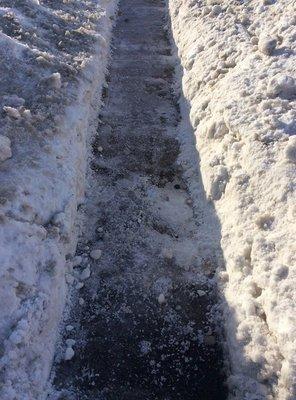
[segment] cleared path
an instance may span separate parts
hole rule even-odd
[[[108,90],[105,94],[105,106],[100,117],[97,137],[93,143],[94,159],[91,165],[87,203],[83,211],[85,228],[76,253],[83,256],[93,249],[103,250],[100,260],[89,260],[91,276],[77,292],[77,302],[70,311],[65,323],[74,326],[73,331],[65,330],[63,343],[70,338],[75,339],[75,356],[69,361],[57,360],[54,366],[54,387],[61,393],[54,396],[59,399],[101,400],[222,400],[226,398],[222,368],[222,355],[210,316],[214,294],[206,279],[195,279],[196,244],[198,240],[198,224],[194,217],[190,200],[178,161],[179,145],[175,138],[180,114],[172,90],[173,72],[170,44],[164,30],[165,22],[165,4],[160,0],[122,0],[117,25],[114,32],[114,47]],[[76,270],[79,277],[79,265]]]

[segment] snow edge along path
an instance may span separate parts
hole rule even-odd
[[[227,270],[218,273],[224,305],[226,339],[231,363],[229,386],[234,398],[247,400],[260,399],[294,400],[296,394],[295,291],[295,206],[296,120],[295,41],[296,29],[295,6],[293,2],[251,1],[246,5],[216,0],[168,0],[173,36],[183,68],[183,75],[181,89],[190,109],[190,119],[196,138],[196,146],[200,159],[201,176],[209,202],[213,202],[221,227],[221,244]],[[192,144],[184,142],[182,152],[185,160],[194,166]],[[215,250],[212,238],[209,247],[210,251],[219,253],[220,242]],[[193,196],[197,186],[193,182],[191,189]]]
[[[89,157],[87,145],[92,128],[101,104],[100,98],[109,59],[109,47],[114,16],[117,8],[117,1],[102,1],[91,5],[99,9],[99,16],[92,25],[99,24],[98,34],[86,30],[78,33],[95,36],[95,42],[92,48],[81,49],[83,53],[82,68],[74,85],[67,85],[60,81],[61,74],[53,74],[50,78],[55,89],[62,89],[67,106],[61,108],[55,116],[55,130],[59,132],[58,137],[51,135],[46,139],[46,146],[35,149],[33,143],[25,157],[32,155],[32,159],[22,159],[18,146],[18,130],[25,118],[35,121],[30,111],[23,113],[24,107],[3,107],[5,118],[17,137],[11,137],[9,130],[1,129],[0,151],[1,159],[1,211],[0,240],[1,244],[0,261],[1,288],[0,297],[0,341],[1,345],[0,376],[0,397],[4,400],[23,400],[40,399],[46,396],[45,389],[53,357],[58,327],[67,294],[67,275],[70,276],[72,266],[71,257],[74,253],[77,239],[75,225],[78,205],[83,202],[84,194],[86,164]],[[0,38],[6,51],[17,59],[24,50],[39,57],[39,61],[47,66],[54,58],[39,50],[35,46],[25,45],[3,33]],[[9,20],[14,19],[26,26],[27,20],[21,16],[18,9],[0,8],[0,12]],[[33,17],[49,13],[50,9],[37,1],[32,3]],[[22,101],[23,94],[16,93],[12,96],[4,96],[0,100],[16,102]],[[41,38],[45,27],[34,26]],[[10,195],[9,184],[15,184],[15,192]],[[82,3],[86,14],[90,3]],[[70,30],[72,21],[70,16],[68,25]],[[73,19],[79,23],[79,12],[77,17]],[[62,16],[67,20],[69,13]],[[60,28],[52,26],[53,31]],[[24,145],[20,139],[20,147]]]

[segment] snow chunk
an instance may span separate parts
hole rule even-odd
[[[83,280],[85,280],[89,278],[91,274],[90,268],[88,267],[84,269],[80,275],[80,279]]]
[[[221,138],[227,134],[229,130],[228,129],[223,119],[219,119],[221,120],[211,120],[208,125],[206,129],[206,133],[208,137],[208,138],[212,138],[217,139]]]
[[[23,334],[22,336],[21,331],[17,330],[16,330],[10,335],[9,339],[12,343],[16,344],[20,344],[21,343],[23,339]]]
[[[48,77],[44,79],[42,79],[42,82],[44,82],[49,86],[54,89],[58,90],[61,89],[62,84],[61,77],[60,73],[56,72],[57,73],[54,73]]]
[[[73,339],[67,339],[66,342],[67,347],[73,347],[75,345],[76,341]]]
[[[290,99],[296,96],[296,83],[294,78],[290,76],[281,74],[271,79],[268,85],[267,92],[269,96],[274,97],[278,96],[283,98],[286,99]]]
[[[21,113],[21,114],[25,119],[30,120],[32,117],[31,111],[28,109],[24,109]]]
[[[163,293],[161,293],[158,297],[158,303],[160,304],[164,304],[166,301],[165,297]]]
[[[294,136],[292,137],[290,137],[289,140],[288,144],[285,150],[285,153],[286,159],[290,161],[291,162],[296,163],[296,137]]]
[[[225,188],[229,179],[229,175],[226,167],[218,165],[219,166],[214,167],[214,174],[211,182],[210,193],[210,198],[214,200],[219,200],[222,196],[225,190]]]
[[[221,6],[219,4],[215,4],[212,8],[211,12],[210,13],[211,16],[217,16],[223,11]]]
[[[76,256],[75,258],[74,256],[73,263],[73,267],[79,266],[82,262],[82,257],[80,256]]]
[[[0,162],[2,162],[12,157],[11,144],[11,142],[9,138],[5,136],[1,135],[0,136]]]
[[[90,254],[90,257],[95,260],[99,260],[100,259],[102,255],[102,251],[99,249],[94,249],[96,250],[92,250]]]
[[[56,89],[60,89],[62,85],[61,77],[60,73],[56,72],[58,73],[54,73],[51,75],[51,79],[52,87]]]
[[[18,109],[13,107],[8,106],[4,106],[3,109],[10,118],[19,119],[21,118],[21,115]]]
[[[74,327],[71,325],[67,325],[66,328],[67,331],[70,332],[74,330]]]
[[[259,39],[258,45],[258,49],[264,54],[269,56],[270,55],[272,54],[276,47],[277,43],[277,39],[269,36],[261,36]]]
[[[65,352],[64,359],[65,361],[69,361],[70,360],[74,357],[75,353],[72,347],[68,347]]]
[[[79,290],[83,288],[84,287],[84,283],[82,282],[78,282],[76,286],[76,289]]]

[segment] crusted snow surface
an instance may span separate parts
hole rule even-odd
[[[77,207],[83,201],[87,135],[88,127],[94,108],[91,104],[103,84],[108,56],[108,47],[116,1],[94,0],[28,0],[24,1],[2,0],[0,6],[0,83],[1,87],[0,108],[0,331],[1,354],[0,399],[5,400],[29,400],[42,398],[45,394],[44,387],[51,364],[58,323],[63,308],[66,291],[65,273],[71,262],[65,263],[66,256],[70,259],[75,247],[75,234],[74,223]]]
[[[225,301],[226,332],[231,361],[231,373],[229,384],[235,399],[296,399],[296,383],[295,242],[295,208],[296,136],[296,78],[295,74],[296,60],[296,19],[295,0],[251,0],[247,2],[230,0],[170,0],[169,4],[174,38],[183,67],[182,89],[190,108],[190,119],[196,135],[196,145],[200,158],[201,173],[208,199],[214,204],[221,226],[221,242],[227,271],[221,271],[221,286]]]

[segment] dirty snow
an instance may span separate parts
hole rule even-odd
[[[78,206],[84,201],[84,180],[86,161],[87,132],[93,109],[92,100],[99,92],[104,82],[110,35],[116,1],[74,0],[28,0],[24,1],[2,0],[0,6],[0,85],[1,89],[0,106],[0,238],[1,245],[0,262],[0,315],[1,371],[0,396],[2,400],[30,400],[44,397],[44,384],[47,379],[52,359],[58,323],[62,312],[66,291],[65,273],[71,266],[70,260],[75,248],[75,229],[74,222]],[[65,357],[70,360],[73,350],[70,346]],[[84,279],[90,274],[84,271]]]
[[[296,399],[296,381],[295,244],[296,230],[295,226],[296,142],[296,70],[296,17],[295,0],[253,0],[246,2],[215,0],[170,0],[169,4],[174,38],[183,67],[182,87],[190,112],[190,120],[196,136],[196,147],[199,154],[202,179],[209,202],[213,202],[221,227],[221,243],[226,269],[220,272],[221,293],[225,300],[226,334],[231,361],[231,375],[228,381],[235,399]],[[192,144],[186,142],[182,151],[192,156]]]
[[[183,67],[180,89],[186,101],[181,100],[185,130],[186,112],[190,112],[190,122],[196,138],[196,144],[180,131],[182,145],[180,159],[190,186],[193,201],[188,197],[186,204],[194,207],[200,225],[198,245],[178,241],[173,248],[163,245],[160,254],[167,263],[173,261],[183,266],[190,279],[195,274],[188,268],[190,255],[197,253],[204,272],[210,276],[217,265],[225,318],[225,332],[231,367],[229,386],[233,398],[239,400],[293,400],[296,396],[295,236],[296,108],[296,10],[294,0],[169,0],[173,35]],[[0,6],[0,243],[0,335],[1,351],[0,398],[4,400],[43,399],[52,360],[58,325],[64,305],[68,285],[74,285],[78,292],[78,305],[85,305],[84,290],[93,277],[91,268],[81,256],[73,258],[76,245],[75,221],[78,207],[84,204],[85,174],[87,162],[87,145],[95,112],[102,103],[98,100],[105,75],[116,0],[2,0]],[[171,280],[162,277],[156,281],[153,294],[159,310],[167,306]],[[73,338],[69,337],[62,357],[69,364],[79,351]],[[176,196],[169,211],[161,200],[159,212],[166,220],[175,221]],[[200,333],[198,342],[213,346],[216,339],[209,331],[207,336]],[[154,350],[149,341],[138,342],[142,357]],[[94,247],[89,254],[93,262],[107,255]],[[206,200],[198,177],[197,161],[200,165]],[[202,287],[195,292],[201,299],[207,294]],[[68,323],[65,330],[71,336],[75,328]],[[148,196],[157,198],[158,192],[151,189]],[[102,156],[106,146],[97,146],[97,150]],[[104,233],[100,226],[97,230],[98,239]],[[159,85],[161,80],[149,83]]]

